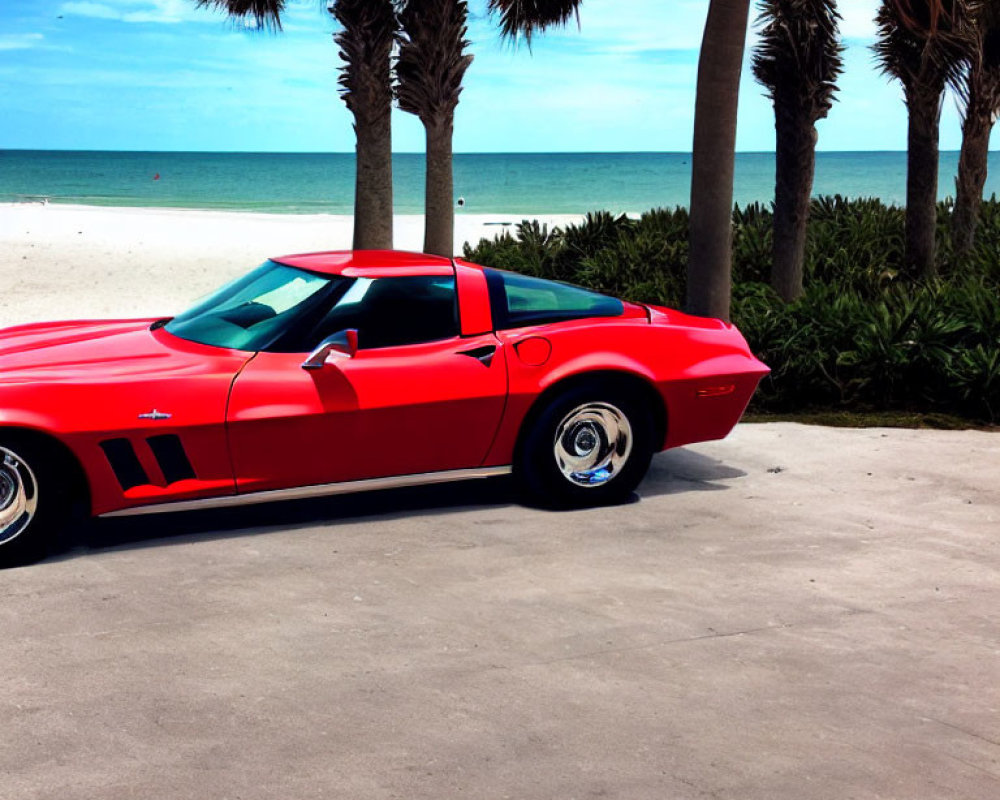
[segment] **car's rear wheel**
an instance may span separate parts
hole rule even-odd
[[[552,399],[529,424],[516,455],[515,473],[530,499],[544,505],[559,507],[579,507],[622,502],[630,496],[647,471],[653,452],[653,419],[648,403],[625,387],[604,386],[596,382],[577,386]]]
[[[0,437],[0,568],[21,565],[43,558],[54,540],[55,535],[68,516],[71,494],[66,487],[60,488],[55,460],[45,448],[20,439]]]

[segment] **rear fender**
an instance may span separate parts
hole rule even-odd
[[[650,384],[655,383],[655,377],[647,366],[619,352],[594,352],[581,355],[556,367],[542,377],[537,386],[539,392],[543,392],[556,384],[572,379],[586,378],[589,374],[596,377],[603,374],[628,376],[642,380]]]
[[[606,383],[610,385],[629,385],[644,397],[652,408],[656,430],[655,450],[662,449],[666,434],[668,412],[665,400],[647,371],[617,354],[614,358],[600,361],[595,353],[593,358],[581,358],[547,374],[527,392],[524,386],[516,393],[512,387],[501,425],[484,465],[489,466],[512,464],[521,435],[530,426],[532,419],[546,407],[554,397],[582,382]]]

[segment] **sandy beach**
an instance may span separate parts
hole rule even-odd
[[[129,208],[28,204],[0,204],[0,327],[53,319],[157,316],[178,313],[197,298],[273,256],[298,252],[350,249],[353,221],[351,216],[262,214],[192,209]],[[460,254],[464,243],[514,229],[524,216],[457,214],[455,253]],[[394,217],[395,247],[406,250],[422,250],[423,216],[407,215]],[[580,220],[574,215],[531,216],[552,227]]]

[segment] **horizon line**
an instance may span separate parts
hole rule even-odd
[[[162,155],[177,154],[217,155],[355,155],[355,151],[267,150],[154,150],[132,149],[62,148],[29,148],[0,146],[0,153],[121,153]],[[566,155],[667,155],[692,156],[692,151],[660,150],[567,150],[563,151],[458,151],[452,154],[457,156]],[[873,153],[902,154],[908,153],[906,149],[840,150],[817,149],[815,154],[869,154]],[[776,155],[775,150],[736,150],[735,155]],[[393,151],[392,156],[403,155],[424,156],[426,151]],[[959,149],[951,150],[940,149],[938,154],[961,153]],[[1000,153],[999,149],[989,149],[990,153]]]

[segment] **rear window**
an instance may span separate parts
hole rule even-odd
[[[594,317],[614,317],[624,314],[624,306],[620,300],[603,295],[569,284],[485,268],[495,328],[499,330]]]

